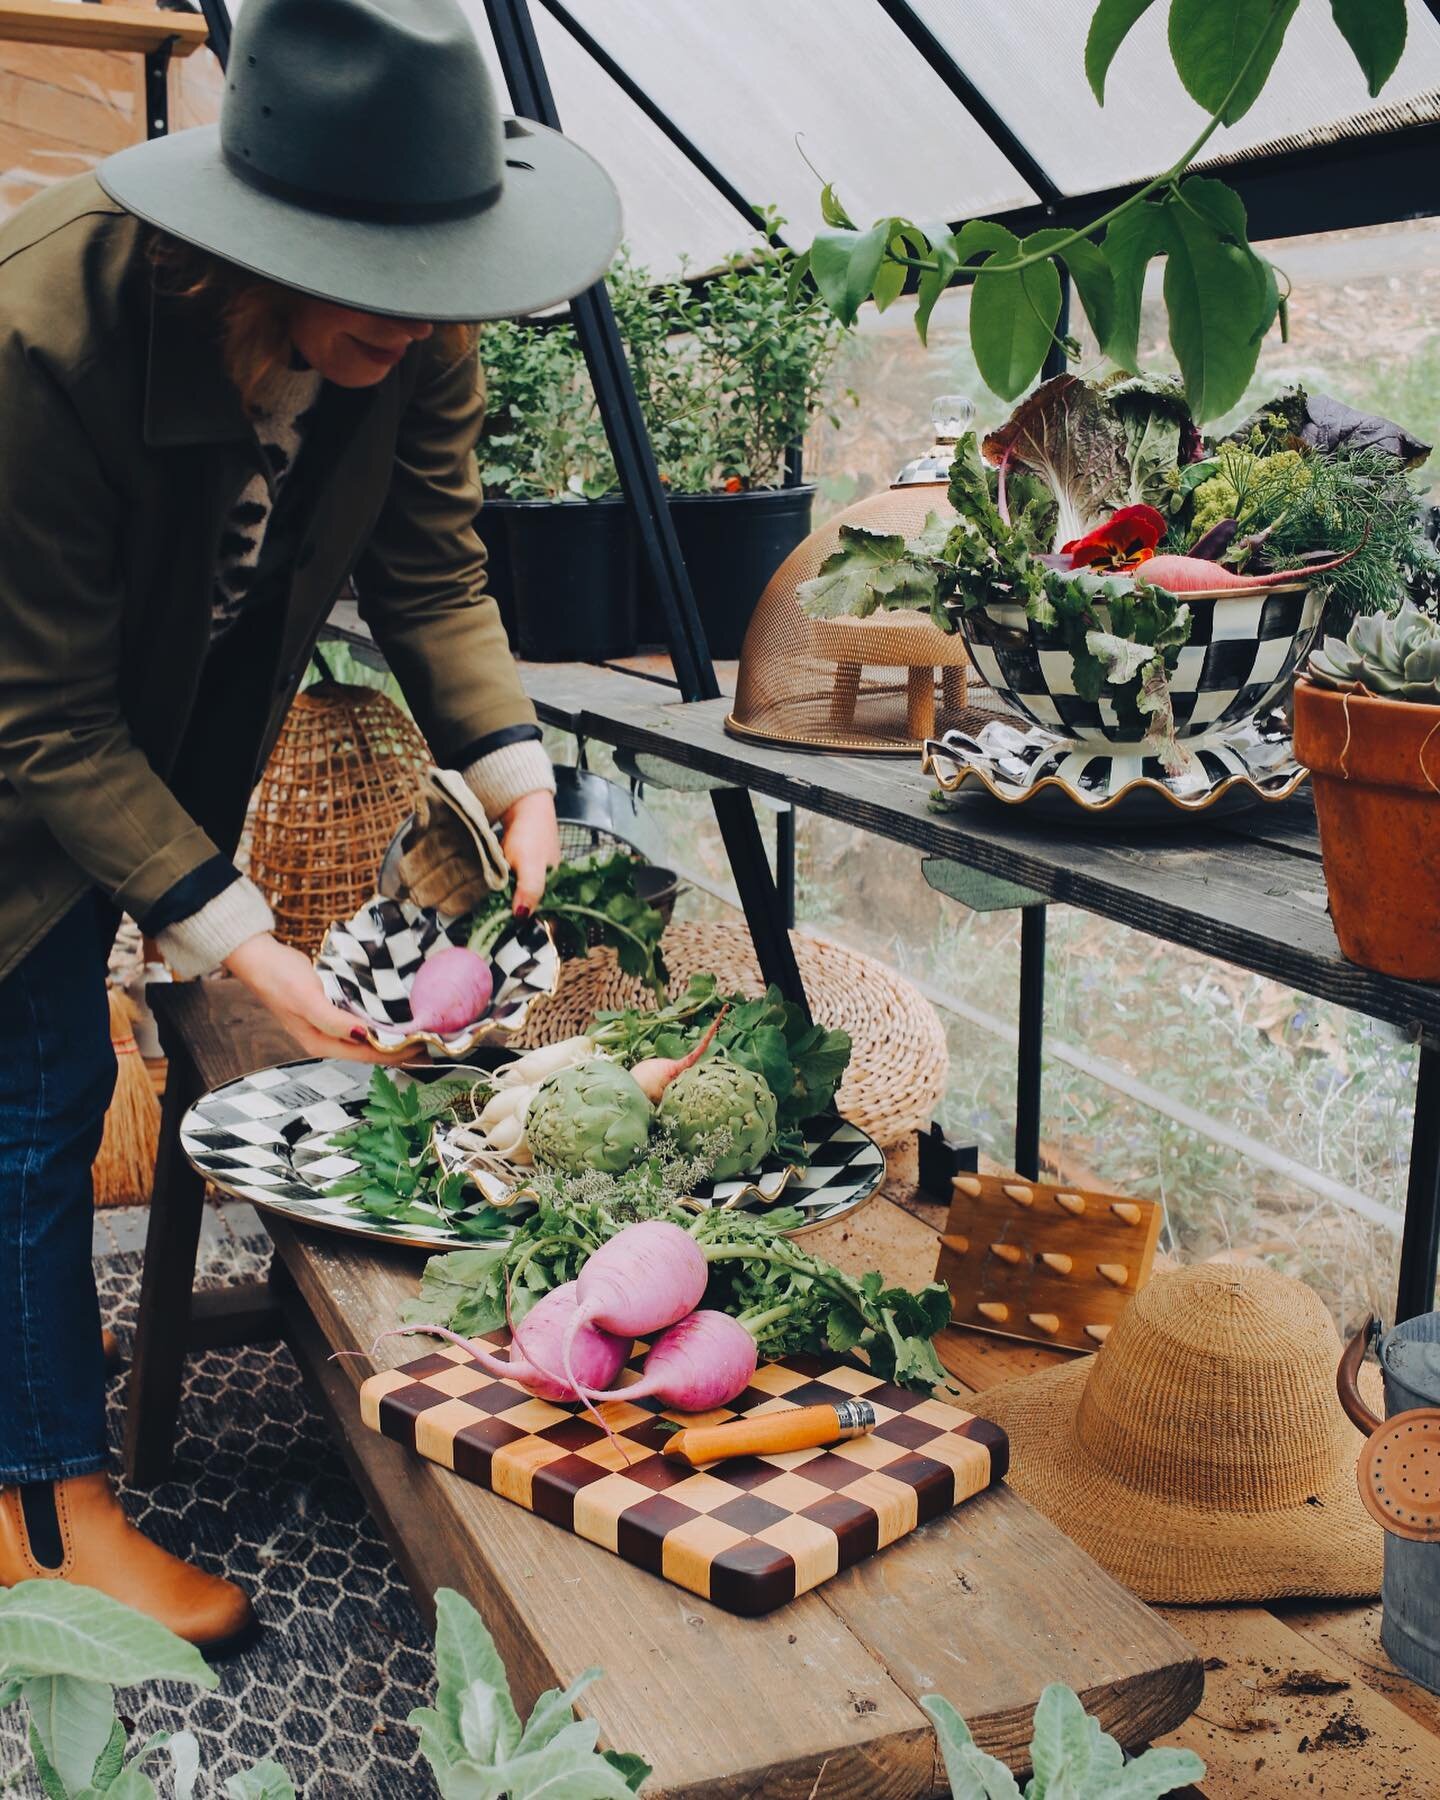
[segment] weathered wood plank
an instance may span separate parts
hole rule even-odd
[[[366,1372],[412,1355],[414,1347],[392,1340],[371,1361],[369,1347],[414,1292],[422,1257],[296,1230],[276,1218],[268,1221],[288,1280],[281,1285],[293,1340],[341,1433],[354,1470],[422,1597],[447,1582],[475,1598],[512,1665],[521,1702],[596,1661],[608,1676],[587,1698],[607,1742],[638,1750],[657,1765],[656,1793],[699,1800],[739,1794],[809,1800],[823,1769],[823,1793],[834,1800],[895,1799],[943,1792],[931,1734],[917,1700],[928,1691],[945,1692],[964,1712],[981,1742],[1017,1765],[1024,1755],[1032,1709],[1047,1680],[1069,1680],[1122,1742],[1141,1743],[1182,1719],[1198,1690],[1199,1670],[1178,1635],[1119,1588],[1056,1529],[1003,1487],[766,1620],[736,1620],[375,1437],[359,1425],[353,1393]],[[184,1031],[194,1065],[207,1085],[294,1052],[289,1039],[238,985],[215,983],[176,987],[161,1002],[170,1032]],[[882,1200],[815,1238],[816,1248],[857,1269],[881,1265],[893,1279],[925,1280],[933,1267],[935,1235],[929,1224]],[[331,1364],[332,1349],[365,1352]]]
[[[391,1522],[401,1534],[425,1538],[426,1580],[447,1580],[476,1601],[511,1665],[521,1706],[592,1663],[604,1666],[606,1679],[587,1692],[582,1706],[599,1721],[606,1742],[641,1753],[656,1766],[656,1795],[712,1800],[739,1793],[803,1800],[828,1761],[823,1792],[843,1800],[930,1793],[934,1750],[925,1718],[874,1656],[816,1595],[806,1596],[769,1620],[736,1619],[419,1458],[407,1457],[402,1486],[384,1504],[409,1509]],[[327,1347],[366,1350],[414,1291],[421,1259],[299,1233],[271,1220],[277,1247]],[[367,1355],[342,1362],[353,1389],[369,1370],[414,1356],[416,1346],[400,1341],[381,1346],[373,1366]],[[360,1455],[366,1453],[352,1391],[350,1417],[341,1425]]]
[[[173,55],[188,56],[208,42],[208,28],[202,17],[161,10],[157,7],[108,0],[102,5],[79,5],[70,0],[0,0],[0,40],[63,46],[82,50],[150,52],[168,39],[174,39]]]
[[[1433,1734],[1381,1694],[1357,1682],[1347,1665],[1314,1641],[1301,1637],[1271,1612],[1257,1607],[1159,1609],[1205,1658],[1206,1690],[1192,1717],[1161,1741],[1192,1748],[1208,1765],[1202,1787],[1213,1800],[1379,1800],[1440,1800],[1440,1758]]]
[[[1440,1737],[1440,1695],[1435,1695],[1400,1673],[1380,1644],[1381,1607],[1378,1603],[1323,1606],[1287,1602],[1275,1609],[1284,1623],[1336,1661],[1355,1679],[1383,1695],[1425,1728]]]
[[[880,1659],[897,1685],[915,1697],[937,1691],[953,1701],[984,1748],[1018,1769],[1025,1763],[1035,1707],[1045,1686],[1056,1681],[1072,1687],[1109,1733],[1129,1748],[1155,1741],[1191,1713],[1203,1689],[1203,1674],[1189,1644],[1007,1487],[989,1491],[818,1590],[827,1603]]]

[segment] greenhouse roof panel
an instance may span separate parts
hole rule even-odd
[[[540,5],[533,6],[532,16],[562,125],[569,136],[597,157],[615,180],[623,203],[626,239],[642,264],[665,276],[687,264],[705,270],[754,240],[751,226]],[[506,88],[481,0],[460,0],[476,32],[499,92]]]
[[[1104,109],[1097,104],[1084,77],[1084,46],[1094,5],[1070,0],[1024,0],[998,7],[973,0],[910,0],[914,10],[1064,194],[1085,194],[1149,177],[1174,160],[1200,131],[1207,115],[1184,92],[1165,45],[1167,6],[1153,5],[1134,27],[1111,65]],[[1408,8],[1409,34],[1405,55],[1379,100],[1371,100],[1356,61],[1332,21],[1329,0],[1302,0],[1274,70],[1257,104],[1237,125],[1216,134],[1206,153],[1221,158],[1351,134],[1352,123],[1376,132],[1440,116],[1440,23],[1422,6]],[[971,216],[993,209],[991,203],[968,195],[953,217]]]
[[[564,0],[570,13],[754,205],[777,204],[798,242],[808,242],[819,222],[819,181],[807,162],[834,184],[857,220],[902,210],[922,219],[950,218],[967,208],[994,212],[1032,203],[1037,196],[873,0],[733,0],[725,7],[669,4],[658,10],[653,0]],[[661,135],[555,21],[542,3],[531,7],[565,130],[596,153],[617,178],[635,240],[665,242],[669,255],[653,254],[657,267],[673,270],[682,251],[701,267],[715,255],[700,245],[688,215],[690,187],[647,163],[646,152]],[[483,38],[486,34],[481,0],[465,0]],[[685,165],[679,152],[665,144],[670,158]]]

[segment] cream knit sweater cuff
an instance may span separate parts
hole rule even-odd
[[[534,740],[525,740],[502,747],[471,763],[461,772],[492,822],[497,821],[517,799],[533,791],[555,792],[556,785],[552,764],[541,743]]]
[[[245,941],[273,929],[273,915],[262,895],[249,879],[241,876],[193,914],[159,931],[157,940],[166,962],[177,978],[191,979],[211,972]]]

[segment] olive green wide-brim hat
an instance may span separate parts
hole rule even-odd
[[[501,115],[478,43],[454,0],[249,0],[235,27],[220,122],[135,145],[105,160],[96,171],[102,187],[119,205],[162,231],[277,284],[365,312],[440,323],[479,321],[535,313],[572,297],[601,278],[619,245],[622,213],[613,184],[596,160],[554,130]]]

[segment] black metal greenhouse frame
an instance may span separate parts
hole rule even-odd
[[[1440,122],[1428,122],[1276,153],[1253,153],[1212,164],[1244,200],[1253,241],[1390,223],[1440,214]],[[677,683],[686,702],[719,697],[720,688],[604,282],[572,302],[572,318],[584,352],[644,564],[663,608]],[[1131,190],[1127,187],[1068,197],[906,0],[875,1],[1038,196],[1038,203],[995,215],[1018,234],[1053,225],[1074,227],[1100,215]],[[1396,1310],[1399,1321],[1432,1308],[1440,1252],[1440,1045],[1422,1037]],[[806,997],[786,927],[787,904],[772,874],[749,792],[717,790],[711,799],[762,972],[802,1006]],[[1038,1179],[1042,1081],[1046,906],[1022,908],[1015,1159],[1017,1172]],[[484,0],[497,51],[515,112],[558,130],[561,126],[527,0]],[[748,224],[763,230],[763,214],[573,15],[562,0],[538,1]],[[222,67],[228,54],[231,26],[225,0],[200,0]],[[1064,368],[1058,346],[1045,366],[1047,376]],[[1440,0],[1424,0],[1439,21]]]

